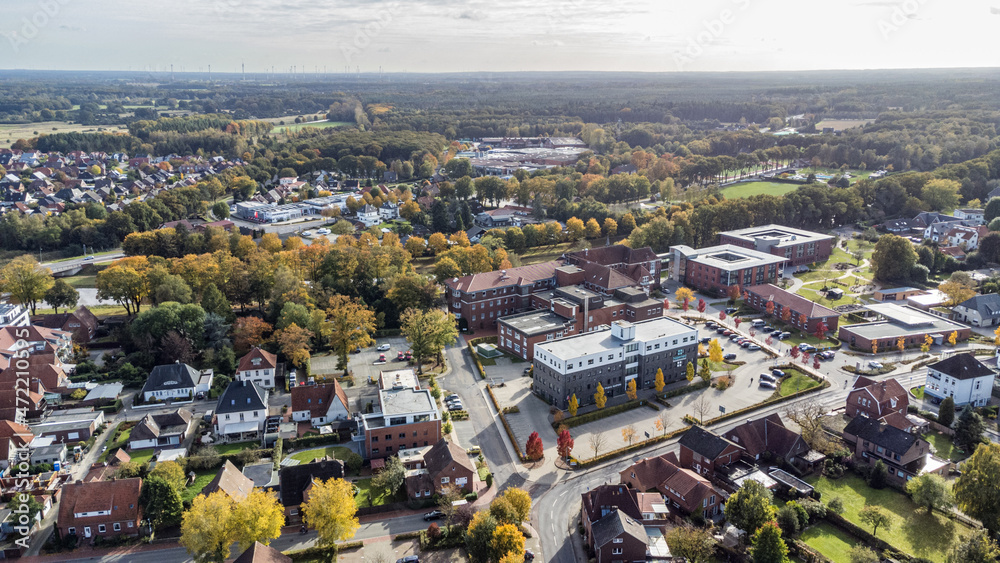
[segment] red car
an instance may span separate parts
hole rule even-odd
[[[385,354],[380,354],[377,361],[382,363],[386,362],[386,358]]]
[[[405,356],[403,351],[399,351],[397,354],[397,361],[403,361]]]
[[[405,359],[406,361],[410,361],[412,358],[412,351],[408,350],[405,354]]]

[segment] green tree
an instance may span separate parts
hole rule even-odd
[[[985,424],[982,418],[971,406],[967,406],[963,411],[959,418],[955,431],[954,440],[956,445],[965,452],[971,452],[980,444],[984,441],[983,436],[986,429]]]
[[[712,374],[708,358],[702,360],[700,369],[698,374],[704,382],[708,383],[711,380]]]
[[[926,183],[921,191],[921,198],[933,211],[950,211],[954,209],[958,206],[960,199],[959,191],[961,187],[960,183],[954,180],[946,179],[935,179]]]
[[[30,308],[31,314],[35,314],[38,301],[42,300],[54,282],[51,271],[47,268],[43,267],[30,255],[22,255],[10,262],[0,270],[0,287],[5,291],[11,294],[13,300]]]
[[[230,215],[230,211],[229,207],[225,202],[221,201],[216,203],[212,206],[211,210],[214,216],[219,219],[222,220],[228,219]]]
[[[752,480],[747,480],[736,493],[731,496],[724,506],[725,514],[728,520],[747,534],[753,534],[762,526],[775,518],[776,510],[771,502],[772,496],[770,491],[759,482]]]
[[[848,556],[851,563],[879,563],[880,559],[877,553],[876,553],[871,549],[861,544],[857,544],[850,549]]]
[[[371,482],[371,487],[381,491],[384,498],[388,499],[392,498],[404,483],[406,470],[398,457],[393,456],[386,459],[385,468],[375,475]]]
[[[888,471],[886,466],[880,458],[872,467],[868,477],[868,482],[869,486],[875,489],[883,489],[888,483]]]
[[[860,521],[873,527],[872,535],[876,537],[878,528],[891,529],[892,524],[890,515],[882,511],[881,508],[875,505],[867,505],[860,510],[859,515]]]
[[[400,319],[403,334],[410,343],[413,354],[418,366],[418,373],[422,373],[423,359],[429,356],[435,356],[439,364],[443,362],[443,349],[458,338],[458,330],[454,315],[439,309],[433,309],[423,310],[411,308],[406,311]]]
[[[927,473],[919,476],[907,482],[906,490],[911,496],[914,503],[926,507],[929,514],[936,508],[945,508],[951,506],[954,501],[949,485],[940,475]]]
[[[1000,217],[1000,198],[994,197],[988,201],[984,210],[984,218],[987,223],[989,223],[995,218]]]
[[[157,463],[154,469],[149,473],[149,477],[159,477],[172,487],[179,492],[184,489],[186,482],[186,478],[183,467],[175,461],[165,461],[167,462]]]
[[[213,313],[218,315],[231,322],[236,318],[232,310],[232,306],[225,296],[214,283],[209,283],[204,289],[201,301],[202,308],[208,313]]]
[[[944,399],[939,406],[938,423],[946,427],[950,427],[954,421],[955,413],[955,406],[954,399],[949,396]]]
[[[1000,547],[990,536],[988,531],[984,530],[978,530],[952,549],[948,556],[947,563],[997,563],[1000,559]]]
[[[988,530],[995,533],[1000,530],[1000,511],[995,507],[1000,506],[1000,444],[988,443],[977,447],[970,458],[963,464],[962,473],[955,482],[954,493],[958,506],[964,513],[981,521]]]
[[[668,532],[666,540],[672,556],[685,558],[692,563],[706,563],[711,560],[715,550],[715,541],[708,529],[682,526],[677,526]]]
[[[57,279],[49,289],[44,293],[44,300],[58,315],[58,309],[62,307],[69,309],[74,308],[78,302],[79,292],[63,279]]]
[[[143,509],[144,516],[148,518],[156,529],[173,526],[181,522],[184,510],[179,491],[160,476],[152,475],[143,481],[139,502]]]
[[[872,270],[875,279],[881,281],[891,281],[906,280],[917,260],[917,256],[912,244],[907,239],[891,234],[880,236],[871,258]]]
[[[769,521],[763,524],[753,535],[751,542],[751,552],[754,563],[788,563],[788,548],[781,536],[781,531],[777,524]]]

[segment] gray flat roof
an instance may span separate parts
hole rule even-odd
[[[500,323],[508,325],[517,330],[529,336],[549,332],[560,328],[564,328],[570,320],[547,310],[540,310],[532,312],[508,317],[500,318]]]
[[[612,335],[610,326],[596,331],[536,344],[536,350],[541,348],[558,358],[563,359],[594,353],[595,351],[619,347],[623,342]],[[643,342],[667,336],[687,334],[691,332],[697,332],[696,328],[667,317],[663,317],[636,323],[623,323],[635,327],[635,342]]]
[[[704,248],[691,252],[686,247],[677,249],[688,256],[688,259],[708,266],[725,270],[736,270],[773,264],[780,264],[786,262],[786,258],[773,255],[732,245],[719,245]]]
[[[869,340],[876,339],[895,338],[928,333],[947,333],[968,328],[966,325],[927,313],[915,308],[888,303],[869,305],[868,309],[883,316],[886,320],[843,326],[844,330]]]
[[[833,236],[813,232],[775,224],[761,226],[722,232],[719,234],[751,240],[763,239],[780,241],[774,246],[779,247],[792,244],[800,244],[804,242],[812,242],[833,239]]]
[[[435,411],[436,407],[430,390],[424,389],[419,390],[406,388],[402,389],[386,389],[379,392],[383,416],[398,416],[424,412]]]

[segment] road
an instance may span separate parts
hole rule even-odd
[[[80,268],[87,264],[102,263],[109,262],[124,257],[124,253],[120,251],[111,253],[71,259],[67,260],[51,262],[40,264],[44,267],[48,268],[55,273],[62,271]]]

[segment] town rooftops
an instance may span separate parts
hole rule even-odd
[[[884,317],[886,320],[844,326],[840,329],[871,340],[930,333],[948,334],[954,331],[968,329],[965,325],[924,312],[909,306],[898,305],[893,303],[882,303],[867,305],[866,308]]]
[[[249,548],[233,561],[233,563],[291,563],[293,560],[278,550],[272,547],[264,545],[259,542],[255,542]]]
[[[433,445],[424,455],[424,462],[429,471],[440,471],[454,461],[469,471],[474,473],[476,469],[467,452],[459,445],[442,437],[438,442]]]
[[[919,437],[915,435],[865,416],[857,416],[844,429],[844,434],[849,434],[882,447],[893,453],[901,455],[909,450]]]
[[[541,349],[557,358],[565,360],[593,353],[599,350],[604,350],[621,347],[623,341],[614,336],[611,327],[597,329],[593,331],[537,344],[535,348],[536,352]],[[634,327],[635,333],[633,341],[642,342],[664,337],[697,334],[697,329],[668,317],[661,317],[640,322],[627,324]]]
[[[644,543],[648,543],[648,538],[644,528],[641,523],[630,517],[620,510],[616,509],[593,524],[592,529],[595,548],[600,548],[615,539],[623,535],[629,535]]]
[[[959,304],[960,307],[977,311],[982,319],[991,319],[1000,318],[1000,294],[990,293],[991,294],[977,295]]]
[[[314,480],[326,481],[332,478],[337,479],[344,477],[344,464],[340,460],[326,460],[316,462],[282,467],[279,471],[279,486],[281,502],[285,507],[298,506],[303,502],[304,493]]]
[[[867,390],[876,401],[883,403],[893,398],[907,398],[907,393],[900,383],[894,379],[888,379],[877,382],[869,378],[863,376],[859,376],[853,387],[853,390]]]
[[[988,376],[992,376],[996,373],[969,353],[962,353],[953,355],[945,359],[929,365],[927,369],[932,369],[959,380],[965,380]]]
[[[203,495],[207,496],[217,491],[222,491],[234,500],[238,502],[244,500],[254,488],[254,481],[240,472],[232,462],[226,460],[213,479],[202,491]]]
[[[248,381],[233,381],[227,387],[219,399],[215,414],[233,413],[267,409],[267,391],[255,383]]]
[[[469,293],[508,286],[532,285],[538,281],[554,278],[556,269],[562,265],[560,261],[551,261],[527,266],[470,275],[445,281],[445,285],[450,289]]]
[[[142,481],[139,477],[106,481],[77,482],[64,485],[59,506],[58,520],[61,525],[76,523],[84,524],[89,521],[100,522],[113,521],[124,522],[137,520],[141,510],[138,502]],[[107,513],[107,515],[82,516],[94,513]]]
[[[835,311],[796,294],[791,293],[771,284],[762,284],[745,288],[749,293],[759,295],[767,301],[772,301],[776,304],[805,315],[810,318],[835,317],[841,315]]]
[[[294,386],[291,391],[291,406],[293,412],[310,411],[313,418],[318,418],[325,416],[333,402],[339,400],[347,410],[349,401],[343,389],[335,378],[332,383],[317,385]]]
[[[178,363],[155,366],[149,375],[146,382],[143,387],[143,392],[158,390],[168,390],[195,387],[200,377],[200,372],[187,364]]]
[[[250,351],[240,359],[239,365],[237,371],[241,372],[245,371],[271,369],[275,369],[277,364],[276,355],[268,352],[257,347],[253,347]]]

